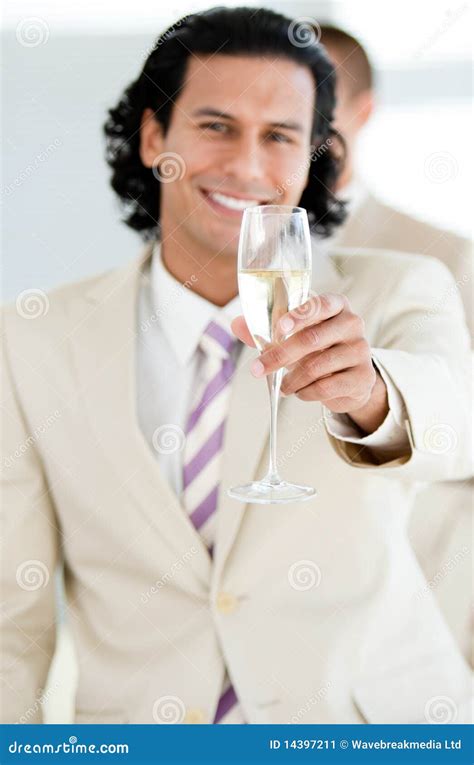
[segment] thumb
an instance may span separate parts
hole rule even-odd
[[[247,324],[243,315],[237,317],[233,320],[231,324],[231,328],[234,333],[237,337],[240,340],[250,347],[255,347],[255,343],[249,330]]]

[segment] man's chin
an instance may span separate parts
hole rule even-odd
[[[212,250],[215,255],[237,258],[238,252],[238,248],[239,232],[231,239],[228,238],[219,242],[218,240],[214,241],[212,246]]]
[[[240,229],[240,224],[236,226],[216,229],[209,236],[209,232],[206,232],[205,240],[208,250],[214,255],[224,255],[237,257]]]

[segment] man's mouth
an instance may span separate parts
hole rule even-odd
[[[235,217],[240,217],[241,213],[247,208],[268,203],[268,199],[245,197],[214,191],[207,190],[203,188],[199,188],[201,193],[212,208],[219,212]]]

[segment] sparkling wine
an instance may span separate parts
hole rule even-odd
[[[262,351],[271,343],[281,342],[291,333],[283,332],[278,325],[283,315],[305,303],[310,295],[312,254],[311,234],[306,209],[287,205],[257,205],[244,209],[238,247],[238,269],[239,291],[244,315],[258,350]],[[270,421],[268,451],[268,468],[264,478],[228,488],[227,494],[234,499],[246,503],[275,504],[309,500],[316,495],[316,491],[313,487],[285,480],[280,476],[277,465],[277,437],[280,385],[284,371],[283,367],[265,375],[265,383],[269,389]],[[259,424],[253,420],[248,438],[252,439],[251,433],[259,431]],[[244,413],[247,401],[240,402]],[[263,381],[256,381],[256,385],[264,385]]]
[[[239,292],[246,321],[257,347],[261,351],[270,343],[281,341],[285,337],[284,333],[276,327],[280,318],[289,311],[299,306],[309,298],[311,278],[311,270],[260,270],[244,269],[239,271],[238,277],[239,283]]]

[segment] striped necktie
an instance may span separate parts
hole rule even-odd
[[[231,333],[230,326],[225,323],[225,317],[221,316],[208,323],[200,342],[201,367],[200,383],[195,393],[185,428],[186,436],[183,463],[183,504],[193,524],[201,535],[212,557],[216,525],[216,512],[221,471],[222,448],[231,389],[231,380],[236,367],[231,354],[237,342]],[[222,691],[213,723],[245,723],[237,697],[226,670]]]

